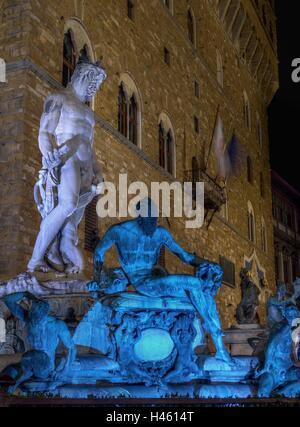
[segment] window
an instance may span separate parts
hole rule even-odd
[[[140,99],[138,90],[134,82],[130,76],[125,72],[121,77],[119,86],[118,103],[118,131],[125,137],[134,144],[140,147],[141,145],[141,106]]]
[[[171,13],[173,13],[173,0],[163,0],[163,2],[166,7],[169,11]]]
[[[96,210],[97,200],[96,196],[85,209],[85,230],[84,247],[86,251],[94,252],[95,249],[99,241],[98,230],[98,216]]]
[[[250,129],[251,127],[251,118],[250,105],[248,97],[245,91],[244,93],[243,99],[244,107],[244,121],[247,128]]]
[[[194,86],[194,92],[196,97],[199,98],[200,98],[200,86],[198,82],[199,81],[195,81]]]
[[[292,260],[292,278],[293,282],[295,281],[298,276],[298,264],[296,255],[293,255]]]
[[[159,158],[159,165],[164,169],[171,175],[175,175],[175,147],[174,132],[170,120],[166,114],[162,113],[160,117],[158,128]]]
[[[219,263],[223,271],[223,277],[222,282],[227,285],[233,287],[235,287],[235,264],[223,256],[220,256],[219,261]]]
[[[66,87],[70,81],[73,73],[74,72],[77,60],[76,53],[75,45],[74,43],[72,31],[70,29],[65,33],[64,37],[63,48],[63,66],[62,83],[64,87]]]
[[[264,219],[262,219],[261,230],[261,240],[262,248],[263,252],[267,253],[267,238],[266,227]]]
[[[165,163],[166,165],[165,158],[165,137],[164,132],[163,125],[161,122],[159,125],[159,165],[163,168],[165,168]]]
[[[199,118],[196,116],[194,116],[194,129],[197,134],[201,133],[200,132]]]
[[[253,184],[253,168],[252,161],[249,155],[247,158],[247,179],[249,183]]]
[[[137,145],[137,116],[138,112],[137,105],[134,94],[130,99],[129,108],[129,140],[136,145]]]
[[[171,129],[166,132],[164,128],[164,124],[161,122],[159,125],[159,162],[160,166],[168,172],[168,173],[173,174],[174,152],[174,142],[172,133]]]
[[[289,261],[287,255],[284,256],[283,264],[284,280],[285,283],[290,283],[289,266]]]
[[[220,86],[223,87],[224,83],[224,77],[223,62],[222,57],[219,51],[217,51],[217,80]]]
[[[188,38],[191,43],[195,46],[195,22],[193,12],[189,8],[187,15],[187,24]]]
[[[173,138],[170,130],[167,134],[166,145],[166,150],[167,154],[166,158],[167,162],[167,171],[171,174],[173,174]]]
[[[134,16],[135,8],[134,0],[127,0],[127,11],[128,17],[132,20],[134,20]]]
[[[248,238],[251,242],[255,242],[255,220],[253,208],[250,202],[248,202]]]
[[[127,101],[126,96],[123,85],[122,83],[119,88],[118,110],[118,131],[124,135],[126,138],[127,136]]]
[[[164,62],[168,65],[170,65],[170,54],[169,50],[165,47],[164,48]]]
[[[94,62],[95,60],[93,47],[91,43],[90,39],[85,29],[78,18],[70,18],[66,20],[64,27],[63,52],[62,82],[63,86],[67,86],[70,81],[78,60],[79,56],[84,55]],[[91,108],[93,108],[93,101],[91,104]]]

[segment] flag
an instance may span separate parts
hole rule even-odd
[[[236,136],[233,134],[230,142],[226,145],[223,129],[223,125],[222,120],[218,112],[213,138],[213,142],[216,159],[217,169],[217,173],[218,177],[225,179],[231,176],[237,176],[240,170],[242,159],[242,149]]]
[[[213,144],[216,158],[217,168],[217,172],[218,176],[222,178],[226,178],[227,176],[227,172],[228,167],[227,160],[225,154],[225,149],[226,145],[225,140],[223,129],[223,125],[221,117],[219,113],[218,114],[214,131],[213,138]]]

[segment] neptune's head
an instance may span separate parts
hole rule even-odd
[[[157,227],[158,219],[158,211],[156,206],[152,199],[147,197],[137,203],[136,207],[136,211],[138,215],[137,221],[139,225],[145,234],[149,236],[153,235]]]

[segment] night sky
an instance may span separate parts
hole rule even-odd
[[[297,84],[293,82],[291,76],[293,69],[291,64],[294,58],[300,58],[300,44],[298,4],[300,0],[276,0],[277,29],[278,35],[278,51],[279,57],[280,87],[271,104],[269,110],[269,123],[270,139],[271,161],[272,168],[282,175],[288,181],[300,191],[299,168],[300,170],[300,152],[299,148],[300,138],[300,82]]]

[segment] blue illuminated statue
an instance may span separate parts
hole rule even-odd
[[[32,378],[43,380],[49,378],[53,381],[53,385],[63,384],[63,380],[69,373],[70,368],[75,359],[76,351],[69,330],[64,322],[49,315],[50,308],[48,302],[38,299],[33,295],[27,292],[20,292],[5,296],[3,299],[12,314],[22,321],[26,323],[28,331],[28,340],[31,350],[24,353],[19,364],[7,366],[0,376],[7,376],[15,380],[15,384],[8,391],[13,392],[24,382]],[[60,342],[62,342],[68,351],[67,357],[63,358],[56,368],[56,351]]]
[[[204,328],[211,336],[216,348],[216,358],[228,364],[234,364],[223,343],[221,323],[214,298],[222,283],[222,271],[219,265],[201,259],[196,255],[185,251],[173,238],[169,231],[157,224],[158,218],[156,207],[150,199],[144,199],[137,205],[138,217],[112,226],[105,234],[96,249],[94,259],[94,280],[87,285],[91,292],[98,291],[108,294],[125,291],[129,285],[133,285],[137,292],[154,300],[159,297],[178,298],[184,298],[191,302],[203,321]],[[155,268],[159,257],[160,249],[164,246],[186,263],[197,267],[196,277],[191,275],[169,275]],[[117,249],[122,270],[116,270],[117,279],[104,286],[101,274],[106,253],[114,244]]]
[[[293,385],[297,385],[300,393],[300,384],[299,380],[300,376],[300,372],[299,368],[294,367],[293,361],[291,356],[292,354],[293,341],[292,336],[292,326],[294,320],[300,317],[300,313],[295,305],[291,303],[281,305],[281,313],[283,320],[274,325],[270,332],[270,336],[267,345],[264,368],[257,374],[259,379],[258,394],[259,397],[268,397],[275,393],[276,394],[285,394],[284,389]]]
[[[281,283],[277,285],[277,289],[275,295],[270,297],[268,300],[267,304],[267,308],[268,326],[272,329],[275,325],[284,320],[283,314],[282,313],[282,309],[286,304],[287,301],[286,298],[287,291],[285,283]]]

